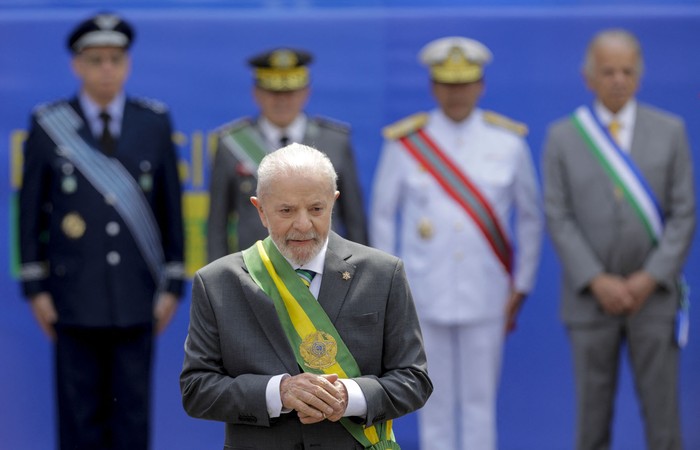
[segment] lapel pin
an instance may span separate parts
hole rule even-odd
[[[343,280],[347,280],[346,281],[351,279],[351,274],[347,271],[346,271],[342,273],[342,276]]]

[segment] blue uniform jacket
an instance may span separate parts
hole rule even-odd
[[[109,200],[96,190],[72,163],[65,158],[38,122],[35,114],[25,143],[23,181],[20,193],[19,217],[22,289],[26,297],[46,291],[52,295],[59,317],[59,324],[91,327],[132,326],[150,323],[153,319],[153,302],[157,286],[129,229]],[[183,252],[184,243],[181,204],[181,188],[178,177],[176,151],[171,138],[172,129],[169,115],[162,105],[144,100],[127,99],[115,157],[138,182],[158,224],[168,275],[164,289],[178,295],[182,292]],[[78,132],[86,142],[97,149],[97,143],[86,123]],[[79,101],[75,98],[68,103],[82,117]]]

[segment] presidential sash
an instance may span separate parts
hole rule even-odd
[[[298,364],[306,372],[318,374],[336,374],[341,378],[350,378],[362,376],[359,367],[329,317],[274,244],[269,236],[243,252],[244,261],[254,281],[272,299],[280,321],[293,350]],[[391,420],[367,427],[345,418],[339,421],[363,447],[374,450],[401,449],[394,439]]]
[[[571,119],[575,127],[582,137],[588,149],[596,161],[600,164],[615,186],[627,200],[641,221],[651,241],[656,245],[663,231],[664,221],[663,214],[653,192],[637,166],[627,153],[622,151],[609,132],[587,106],[581,106],[574,113]]]
[[[165,259],[161,243],[160,231],[152,210],[137,182],[118,160],[109,157],[92,147],[78,134],[78,130],[85,125],[81,117],[67,103],[60,103],[37,110],[37,121],[55,143],[60,154],[72,162],[75,166],[95,188],[116,210],[125,222],[149,268],[157,287],[162,288],[165,276],[164,263]]]
[[[512,276],[512,247],[491,205],[477,187],[437,145],[422,128],[416,131],[401,137],[398,140],[408,151],[435,179],[445,191],[474,221],[508,274]]]
[[[232,152],[237,159],[252,176],[257,176],[257,169],[262,159],[267,153],[267,146],[260,135],[248,121],[244,121],[242,124],[223,131],[221,135],[221,140],[227,149]]]

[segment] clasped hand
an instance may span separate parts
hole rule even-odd
[[[323,375],[318,375],[306,373],[284,378],[280,384],[280,391],[283,408],[297,411],[300,421],[304,424],[313,424],[324,420],[337,421],[342,418],[347,407],[348,397],[347,391],[343,383],[339,381],[337,374]]]
[[[643,271],[638,271],[626,277],[610,274],[600,274],[593,279],[591,283],[591,289],[604,311],[611,315],[627,315],[636,313],[643,305],[656,288],[656,282],[651,275]]]

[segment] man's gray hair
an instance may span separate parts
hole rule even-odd
[[[258,167],[257,174],[258,178],[256,196],[261,199],[274,183],[279,176],[294,176],[314,173],[327,179],[330,192],[334,194],[337,190],[337,174],[329,158],[323,153],[315,148],[297,143],[293,143],[265,156]]]
[[[636,36],[627,30],[621,29],[607,29],[599,32],[592,38],[588,45],[585,55],[583,66],[584,73],[588,76],[593,74],[595,70],[595,64],[593,56],[594,51],[598,46],[610,43],[621,43],[628,46],[637,53],[638,61],[638,67],[637,65],[638,76],[641,77],[643,72],[644,67],[642,51],[640,43]]]

